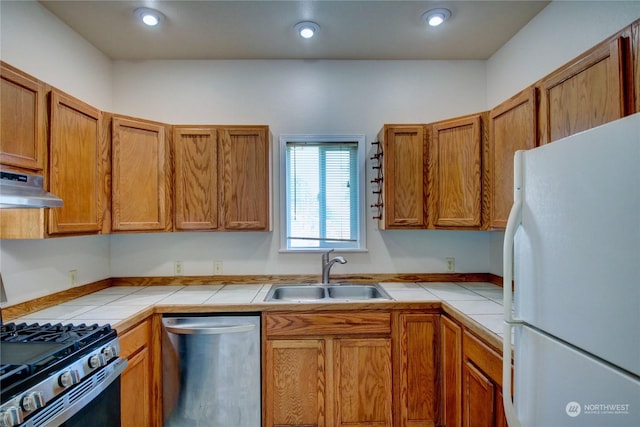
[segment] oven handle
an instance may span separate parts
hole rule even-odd
[[[98,396],[118,378],[126,367],[127,365],[127,359],[119,359],[105,367],[105,370],[109,371],[103,380],[99,383],[87,393],[67,407],[53,418],[44,420],[42,422],[38,422],[37,426],[52,425],[59,425],[70,419],[74,415],[77,413],[90,402]],[[68,395],[62,396],[66,399]],[[27,426],[32,425],[27,423]]]

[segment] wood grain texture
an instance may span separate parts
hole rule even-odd
[[[466,427],[494,427],[495,411],[495,388],[493,383],[471,362],[465,361],[463,368],[463,425]]]
[[[235,126],[218,128],[218,132],[220,148],[220,179],[222,187],[222,212],[225,230],[248,231],[270,231],[270,134],[267,126]]]
[[[373,312],[323,313],[319,312],[305,313],[269,313],[266,317],[265,323],[266,333],[268,337],[326,335],[382,334],[389,336],[391,331],[390,312]]]
[[[264,382],[266,395],[265,420],[265,426],[326,426],[326,395],[327,379],[325,342],[321,339],[306,339],[304,340],[266,340],[266,347],[265,377]]]
[[[440,424],[440,390],[439,321],[439,315],[434,315],[418,313],[405,313],[395,311],[394,316],[394,336],[396,340],[395,367],[394,372],[396,404],[396,413],[400,416],[395,420],[397,425],[403,427],[432,427]]]
[[[367,339],[359,338],[357,339],[337,339],[334,343],[334,388],[335,426],[392,426],[392,385],[391,362],[391,338]]]
[[[160,123],[114,116],[112,120],[112,231],[171,231],[171,183],[170,152],[165,125]]]
[[[46,237],[46,222],[45,218],[47,209],[0,209],[0,239],[40,239]]]
[[[441,316],[441,345],[440,349],[442,364],[442,425],[449,427],[461,427],[462,423],[462,327],[445,316]]]
[[[490,217],[489,224],[492,228],[505,229],[509,213],[513,203],[513,191],[514,156],[516,151],[534,148],[537,140],[536,133],[537,129],[536,88],[529,87],[491,110],[489,122],[490,135],[489,144],[490,208]]]
[[[49,173],[50,191],[62,198],[64,205],[60,208],[48,209],[48,233],[52,235],[76,233],[99,233],[102,229],[104,202],[102,188],[105,175],[105,164],[108,160],[103,157],[104,151],[102,145],[105,141],[101,134],[102,130],[102,116],[99,110],[72,97],[54,88],[50,95],[50,110],[51,122],[49,144]]]
[[[432,132],[429,156],[429,224],[430,228],[453,227],[469,227],[480,228],[482,224],[482,165],[483,143],[483,115],[476,114],[435,123],[431,126]]]
[[[415,125],[385,125],[378,137],[383,149],[383,181],[382,192],[383,198],[382,217],[379,221],[379,229],[414,229],[426,228],[426,163],[427,149],[426,145],[428,133],[425,125],[417,124]]]
[[[46,157],[46,87],[45,83],[4,62],[0,61],[0,164],[30,170],[42,174]]]
[[[152,366],[151,321],[149,318],[135,327],[119,336],[121,349],[120,356],[127,359],[128,363],[121,376],[121,419],[122,426],[151,426],[152,412],[152,384],[154,372]]]
[[[500,354],[492,349],[482,341],[466,330],[463,335],[463,354],[465,359],[470,359],[479,368],[495,383],[501,387],[502,385],[502,358]]]
[[[214,230],[218,228],[219,197],[218,178],[218,150],[217,133],[215,127],[196,127],[174,126],[173,130],[174,134],[173,142],[175,159],[175,179],[174,183],[175,195],[175,230]]]
[[[540,90],[540,111],[539,116],[540,144],[544,144],[611,121],[622,117],[626,114],[627,100],[633,92],[625,90],[626,59],[624,54],[629,51],[629,38],[617,35],[598,45],[539,81],[536,85]]]

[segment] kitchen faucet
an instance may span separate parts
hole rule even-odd
[[[332,266],[337,262],[341,264],[347,263],[347,260],[341,256],[337,256],[329,260],[330,253],[334,251],[334,249],[330,249],[322,254],[322,284],[329,284],[330,278],[330,271]]]

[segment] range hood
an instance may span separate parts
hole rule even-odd
[[[43,185],[44,181],[42,176],[31,174],[6,171],[0,171],[0,209],[13,208],[45,208],[60,207],[64,204],[59,197],[44,190]]]

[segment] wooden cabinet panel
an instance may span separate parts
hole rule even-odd
[[[114,117],[112,123],[112,231],[170,231],[170,165],[164,124],[118,117]]]
[[[49,173],[50,191],[63,199],[64,207],[48,210],[48,234],[87,233],[99,233],[102,229],[102,222],[105,209],[103,187],[108,151],[102,132],[101,111],[54,89],[51,93],[51,129],[49,149]]]
[[[628,50],[629,38],[620,36],[604,42],[584,54],[570,63],[562,67],[543,79],[538,83],[541,97],[539,119],[541,145],[614,120],[623,117],[628,103],[627,97],[631,95],[631,91],[625,91],[625,54]]]
[[[175,230],[213,230],[218,228],[218,153],[217,133],[213,127],[199,127],[195,128],[176,126],[174,130],[175,176]]]
[[[434,228],[447,227],[480,227],[482,218],[482,157],[486,138],[484,134],[483,115],[478,114],[432,124],[432,137],[430,145],[429,164],[429,222]]]
[[[397,338],[396,363],[395,375],[396,379],[396,392],[397,412],[400,416],[397,425],[404,427],[430,427],[439,425],[439,410],[440,404],[439,381],[439,315],[399,313],[397,318],[398,328],[395,334]]]
[[[392,426],[392,411],[391,340],[387,338],[379,339],[337,339],[334,344],[335,394],[335,426]]]
[[[465,427],[494,427],[495,393],[495,388],[493,382],[471,362],[467,361],[464,365],[463,374],[463,400],[464,416],[463,418]]]
[[[494,108],[490,113],[489,128],[489,160],[490,202],[490,214],[489,225],[494,228],[504,228],[513,202],[513,159],[516,151],[534,148],[537,140],[536,134],[537,130],[535,89],[530,87]]]
[[[325,426],[327,397],[326,392],[327,388],[326,353],[324,339],[304,339],[302,340],[266,340],[266,371],[264,375],[264,386],[267,402],[265,406],[265,426]]]
[[[126,427],[149,426],[155,425],[154,418],[155,407],[152,398],[154,382],[152,364],[152,345],[150,321],[145,321],[120,336],[120,357],[127,359],[128,363],[121,376],[121,426]]]
[[[270,145],[268,128],[264,126],[259,127],[227,127],[219,129],[219,142],[221,146],[220,158],[221,180],[223,188],[222,207],[224,222],[224,228],[228,230],[270,230],[270,204],[269,195],[270,191],[269,150]]]
[[[442,425],[446,427],[462,427],[462,328],[457,324],[445,316],[441,317],[441,341],[442,369]]]
[[[382,217],[379,221],[379,229],[403,229],[426,228],[426,182],[427,130],[424,125],[386,125],[377,137],[382,145],[383,159],[383,175],[382,190],[383,196]]]
[[[288,336],[330,335],[335,334],[345,335],[366,334],[382,334],[389,335],[391,331],[390,320],[390,312],[357,312],[346,312],[282,313],[273,313],[265,317],[265,330],[269,337]]]
[[[41,174],[44,167],[46,151],[46,117],[45,84],[25,73],[3,62],[0,62],[0,163],[4,165],[36,171]]]

